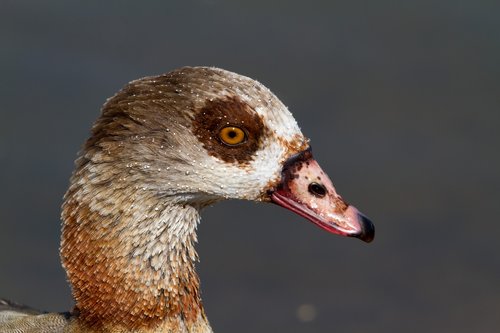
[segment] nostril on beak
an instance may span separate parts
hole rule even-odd
[[[315,182],[311,182],[308,187],[308,191],[315,196],[319,198],[323,198],[326,195],[327,191],[324,185]]]

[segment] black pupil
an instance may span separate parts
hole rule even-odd
[[[324,185],[320,184],[314,182],[314,183],[309,184],[308,188],[309,192],[316,196],[321,198],[325,196],[327,192],[326,187],[325,189]]]
[[[229,130],[228,136],[231,138],[235,138],[237,135],[236,131],[232,130],[230,132]]]

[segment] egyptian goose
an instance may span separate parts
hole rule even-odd
[[[76,305],[71,313],[36,314],[6,301],[0,301],[0,332],[135,332],[208,333],[212,331],[203,309],[195,266],[198,257],[194,246],[197,240],[196,229],[202,208],[222,200],[232,198],[274,203],[291,210],[331,233],[359,238],[369,243],[374,237],[374,225],[355,208],[347,204],[336,192],[330,180],[313,158],[308,140],[304,137],[292,115],[277,97],[257,81],[222,69],[203,67],[185,67],[160,76],[148,77],[131,82],[106,102],[78,158],[62,208],[62,228],[61,259],[69,280]]]

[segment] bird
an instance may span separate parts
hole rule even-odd
[[[75,305],[71,311],[62,313],[44,313],[0,299],[0,333],[52,332],[86,333],[101,332],[119,333],[132,332],[209,333],[213,332],[204,310],[200,293],[200,280],[194,267],[199,258],[195,249],[197,225],[203,208],[227,199],[238,199],[277,204],[298,214],[328,232],[372,242],[375,231],[373,223],[338,194],[328,175],[324,172],[313,156],[309,139],[305,137],[287,107],[264,85],[248,77],[215,67],[183,67],[161,75],[145,77],[131,82],[106,101],[77,158],[68,189],[64,196],[61,216],[62,226],[60,258],[70,284]]]

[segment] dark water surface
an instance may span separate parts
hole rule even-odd
[[[299,217],[277,207],[243,202],[227,202],[206,210],[199,231],[200,271],[206,310],[216,332],[499,332],[500,323],[500,131],[500,1],[246,1],[152,1],[90,1],[83,3],[64,1],[11,1],[0,2],[0,296],[53,312],[70,309],[72,302],[58,256],[59,230],[59,208],[77,152],[104,100],[133,78],[165,72],[184,65],[216,65],[257,79],[273,90],[288,106],[311,141],[317,159],[329,173],[340,193],[375,221],[377,236],[371,245],[325,233]]]

